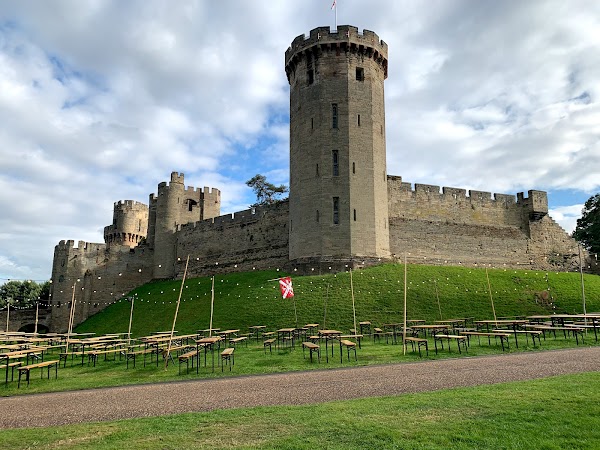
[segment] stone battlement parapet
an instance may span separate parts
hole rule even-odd
[[[432,185],[415,183],[413,188],[412,184],[407,182],[402,182],[402,177],[396,176],[388,176],[388,186],[394,187],[394,192],[398,193],[404,197],[411,196],[416,199],[438,195],[440,201],[453,201],[461,200],[482,203],[500,203],[507,206],[511,204],[536,208],[543,210],[545,201],[545,208],[547,212],[547,194],[543,191],[529,190],[527,198],[522,192],[515,195],[486,192],[488,191],[469,190],[451,187],[441,187],[437,185]]]
[[[347,51],[356,51],[363,52],[377,61],[383,66],[385,74],[385,78],[387,78],[388,59],[388,47],[386,43],[378,37],[378,35],[372,31],[366,29],[361,32],[357,27],[346,25],[339,25],[336,31],[331,31],[330,27],[319,27],[311,30],[308,38],[303,34],[296,37],[285,53],[285,69],[288,76],[292,72],[297,63],[302,57],[303,53],[309,51],[316,52],[320,49],[335,47]]]
[[[117,210],[143,210],[148,208],[148,205],[144,204],[144,203],[132,200],[119,200],[118,202],[114,202],[114,209]]]
[[[107,246],[103,243],[94,243],[83,241],[78,241],[77,247],[74,240],[61,240],[55,247],[55,251],[70,252],[68,253],[77,252],[94,252],[100,250],[104,250]]]
[[[274,205],[255,207],[248,209],[207,219],[202,221],[198,221],[191,223],[179,225],[177,228],[178,231],[192,230],[199,231],[206,231],[212,229],[217,226],[223,226],[239,224],[244,224],[249,222],[258,220],[269,212],[277,212],[283,206],[287,206],[288,201],[284,200]]]

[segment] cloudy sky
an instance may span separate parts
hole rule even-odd
[[[7,279],[49,279],[54,247],[62,238],[102,243],[102,228],[112,222],[113,201],[131,199],[148,203],[148,195],[174,171],[184,172],[187,185],[222,189],[222,213],[244,209],[255,199],[243,182],[260,172],[276,183],[288,183],[288,86],[284,71],[284,53],[294,37],[318,26],[336,26],[330,0],[111,1],[107,0],[0,1],[0,284]],[[479,1],[338,0],[338,23],[373,30],[389,44],[389,76],[386,87],[388,173],[401,176],[407,181],[513,194],[531,189],[548,190],[552,216],[570,233],[586,199],[600,190],[600,1]]]

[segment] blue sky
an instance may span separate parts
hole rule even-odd
[[[259,172],[275,183],[288,183],[289,126],[289,89],[284,71],[284,52],[295,37],[318,26],[335,26],[330,0],[278,1],[274,0],[166,1],[55,0],[51,2],[0,0],[0,279],[49,279],[54,247],[62,238],[101,243],[103,227],[111,222],[113,202],[128,199],[146,202],[160,181],[168,181],[171,171],[184,172],[188,185],[221,189],[223,214],[244,209],[255,200],[244,182]],[[404,181],[514,194],[532,189],[548,190],[552,216],[570,233],[586,199],[600,190],[600,2],[544,0],[520,2],[437,0],[428,1],[338,0],[338,23],[375,31],[389,46],[389,79],[385,82],[388,174],[403,176]]]

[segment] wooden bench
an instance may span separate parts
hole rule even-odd
[[[93,361],[93,366],[96,366],[97,359],[99,355],[104,355],[105,359],[103,360],[107,361],[107,357],[110,353],[114,355],[113,361],[116,361],[117,354],[121,355],[125,353],[125,348],[113,348],[115,349],[103,350],[93,350],[86,353],[88,357],[88,366],[91,361]]]
[[[404,341],[406,345],[406,342],[410,342],[413,353],[415,350],[415,345],[417,346],[420,358],[421,356],[422,358],[421,347],[424,347],[426,351],[426,355],[428,356],[428,343],[427,339],[423,338],[413,337],[405,337]]]
[[[302,342],[303,350],[303,358],[305,358],[304,351],[305,348],[309,349],[310,353],[310,360],[312,364],[313,353],[316,352],[317,354],[318,360],[320,363],[320,346],[312,342]]]
[[[225,364],[229,364],[230,372],[232,369],[233,364],[234,366],[234,352],[235,348],[233,347],[229,347],[222,351],[220,355],[221,357],[221,364],[222,372]]]
[[[22,365],[22,363],[21,361],[17,361],[17,362],[10,363],[9,362],[7,366],[6,364],[0,365],[0,370],[6,370],[8,373],[8,368],[11,368],[11,383],[14,379],[14,371],[15,367],[18,367]]]
[[[353,350],[355,355],[355,360],[357,360],[357,355],[356,348],[357,344],[355,342],[345,339],[340,339],[340,354],[341,364],[343,361],[343,356],[342,347],[346,347],[347,351],[347,358],[349,361],[350,355],[350,350]]]
[[[60,364],[60,360],[53,360],[51,361],[47,361],[29,365],[18,367],[19,374],[18,383],[18,388],[20,388],[20,383],[23,372],[26,374],[27,385],[29,386],[30,380],[30,372],[32,369],[39,368],[41,369],[41,374],[43,377],[43,370],[46,366],[48,369],[48,378],[49,380],[50,369],[53,365],[55,368],[55,376],[57,379],[57,373],[58,365]]]
[[[230,346],[231,344],[234,348],[238,343],[245,342],[246,346],[247,346],[248,337],[246,336],[242,336],[232,339],[229,340]]]
[[[513,334],[515,338],[515,343],[518,348],[517,335],[520,334],[524,334],[526,337],[526,342],[528,345],[528,337],[531,336],[534,347],[536,337],[540,346],[541,346],[541,341],[542,331],[530,330],[513,330],[499,329],[495,329],[491,332],[500,333],[504,333]]]
[[[70,355],[71,357],[71,366],[73,365],[73,361],[76,355],[77,357],[81,356],[82,359],[81,364],[83,367],[84,358],[87,353],[88,352],[76,351],[71,351],[73,352],[64,353],[60,353],[59,355],[59,359],[60,361],[64,361],[64,363],[63,367],[66,367],[67,360]]]
[[[179,376],[181,373],[181,363],[185,361],[186,363],[186,374],[189,373],[189,364],[190,358],[192,361],[192,369],[194,366],[194,358],[198,356],[198,352],[195,348],[194,350],[180,355],[178,356],[179,366]],[[197,362],[197,365],[199,365],[199,362]],[[198,367],[197,370],[198,372]]]
[[[467,337],[465,336],[445,334],[435,334],[434,337],[434,341],[436,356],[438,352],[437,345],[438,340],[441,344],[442,347],[442,351],[444,347],[443,342],[445,339],[448,343],[448,348],[450,353],[450,342],[453,340],[457,342],[458,349],[461,354],[461,343],[464,347],[466,353],[467,351]]]
[[[584,340],[584,328],[582,327],[568,326],[560,327],[540,325],[541,326],[532,325],[529,329],[537,331],[542,331],[542,335],[545,341],[546,338],[545,333],[546,331],[553,332],[554,337],[556,340],[556,331],[563,331],[564,336],[565,340],[570,333],[576,338],[577,345],[579,345],[579,337],[581,337],[583,344]]]
[[[491,337],[499,338],[501,342],[502,350],[505,351],[505,342],[507,347],[509,347],[509,342],[510,334],[507,332],[503,333],[493,332],[488,332],[466,331],[460,331],[460,334],[467,337],[467,345],[470,345],[470,336],[477,336],[479,344],[481,347],[480,337],[483,336],[488,338],[488,344],[491,345]]]
[[[267,347],[270,349],[270,353],[272,353],[272,346],[276,341],[275,337],[264,341],[263,344],[264,351],[266,354],[266,349]]]
[[[145,366],[145,355],[148,354],[155,354],[156,350],[154,348],[150,348],[148,349],[133,351],[128,351],[126,354],[126,367],[128,370],[128,365],[130,360],[133,360],[133,366],[135,369],[137,355],[138,356],[143,355],[144,357],[144,368]],[[157,365],[158,363],[158,357],[157,359]]]
[[[381,328],[377,327],[373,328],[373,343],[375,343],[376,338],[380,340],[382,336],[385,336],[386,340],[386,345],[388,342],[388,340],[391,335],[392,337],[392,332],[386,332],[381,329]]]

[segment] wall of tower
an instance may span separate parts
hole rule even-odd
[[[389,238],[387,226],[387,188],[385,176],[384,97],[383,82],[387,75],[387,45],[372,32],[366,30],[360,33],[356,27],[340,26],[336,33],[325,27],[312,30],[309,37],[298,36],[286,53],[286,71],[290,87],[290,259],[324,256],[349,257],[356,255],[389,256]]]
[[[118,245],[124,245],[132,248],[138,245],[141,241],[147,237],[149,209],[147,205],[136,201],[128,200],[123,201],[114,202],[113,223],[104,228],[104,240],[107,246]]]

